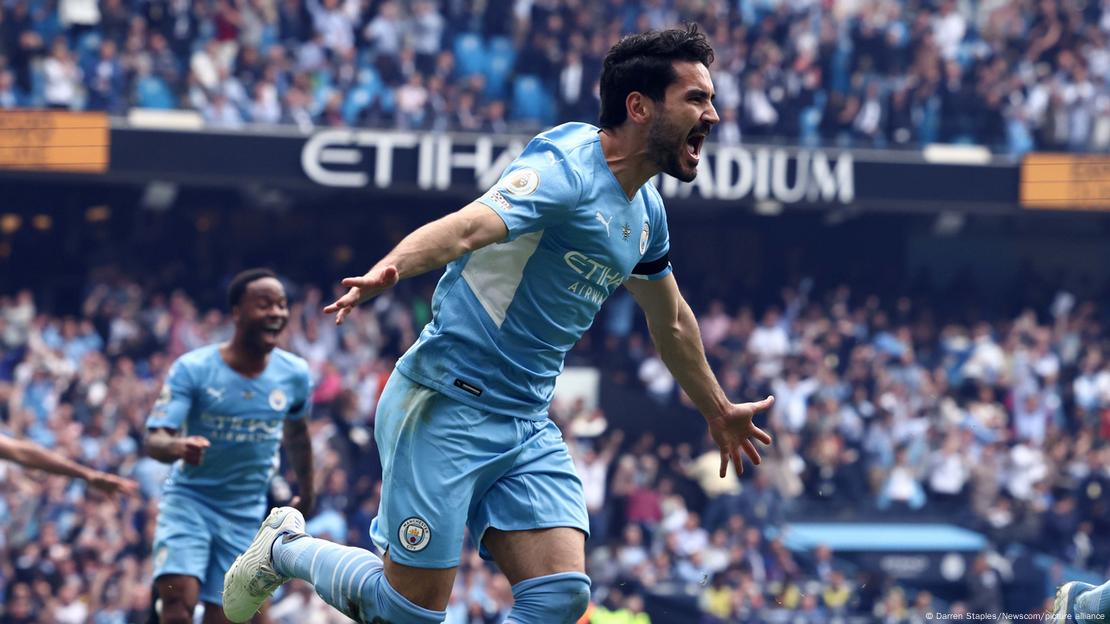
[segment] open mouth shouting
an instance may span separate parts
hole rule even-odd
[[[685,142],[685,146],[686,154],[696,167],[700,159],[700,153],[708,133],[706,130],[700,129],[689,134]]]

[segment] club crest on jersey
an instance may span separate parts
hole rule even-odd
[[[155,554],[153,564],[155,569],[161,568],[166,562],[168,558],[168,547],[164,545],[161,545]]]
[[[426,548],[430,541],[431,535],[430,527],[425,521],[417,517],[410,517],[401,523],[399,531],[399,538],[402,546],[407,550],[411,552],[419,552]]]
[[[646,220],[643,225],[642,230],[639,247],[639,251],[641,256],[646,253],[647,248],[650,234],[649,224]]]
[[[540,182],[540,178],[538,173],[535,169],[525,168],[512,173],[507,177],[504,183],[505,189],[513,195],[524,196],[532,194],[537,189]]]
[[[269,404],[272,409],[280,412],[284,410],[288,404],[287,398],[284,392],[279,388],[273,390],[269,395]]]
[[[161,390],[157,399],[154,406],[163,406],[169,403],[172,397],[172,393],[170,388],[168,384],[162,386]]]

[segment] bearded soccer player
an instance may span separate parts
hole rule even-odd
[[[282,284],[269,269],[251,269],[238,274],[229,285],[228,299],[235,332],[229,342],[194,349],[174,362],[147,423],[147,453],[156,460],[175,463],[164,486],[153,545],[155,586],[161,603],[160,618],[163,624],[191,624],[198,600],[205,603],[205,624],[226,622],[221,606],[223,577],[237,555],[249,546],[266,508],[266,492],[277,462],[278,446],[283,443],[298,481],[300,494],[292,503],[307,514],[313,503],[311,447],[306,418],[310,407],[311,379],[306,361],[277,347],[277,341],[288,320],[287,298]]]
[[[534,137],[494,189],[461,210],[415,230],[364,276],[342,281],[351,290],[325,309],[340,323],[358,305],[406,278],[448,265],[433,298],[433,318],[391,376],[378,407],[375,433],[384,469],[383,495],[371,535],[385,556],[308,537],[295,509],[274,508],[252,545],[229,571],[225,583],[225,610],[232,621],[246,620],[276,587],[289,578],[305,579],[330,604],[359,622],[436,623],[443,621],[467,526],[483,556],[494,559],[511,583],[515,602],[507,621],[519,624],[573,623],[586,610],[591,583],[584,573],[584,544],[589,528],[582,487],[562,437],[546,414],[565,355],[591,324],[603,301],[620,285],[626,285],[645,312],[651,334],[665,363],[701,411],[721,454],[721,477],[730,462],[742,472],[741,453],[760,463],[755,443],[770,444],[771,438],[751,422],[754,414],[770,407],[773,399],[735,405],[726,397],[706,361],[695,316],[680,293],[671,270],[666,216],[660,194],[648,180],[662,172],[687,182],[694,180],[705,136],[718,121],[709,69],[714,53],[703,34],[690,27],[625,37],[608,52],[602,72],[600,128],[582,123],[564,124]]]

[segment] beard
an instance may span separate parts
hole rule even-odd
[[[696,167],[686,167],[682,162],[685,152],[686,140],[689,134],[690,129],[680,127],[675,124],[669,123],[665,118],[654,120],[648,130],[648,155],[661,171],[683,182],[691,182],[696,178],[697,172]]]

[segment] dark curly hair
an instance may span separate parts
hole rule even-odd
[[[275,272],[266,268],[251,268],[243,271],[234,276],[229,285],[227,295],[227,299],[229,308],[234,308],[239,304],[249,284],[257,280],[265,278],[278,278]]]
[[[610,129],[622,125],[627,117],[626,100],[629,92],[639,92],[657,102],[663,101],[667,87],[676,80],[677,74],[673,66],[674,61],[700,62],[708,68],[714,60],[713,49],[703,33],[699,31],[696,24],[688,24],[681,28],[630,35],[623,38],[611,48],[605,58],[600,81],[601,110],[599,124],[603,128]]]

